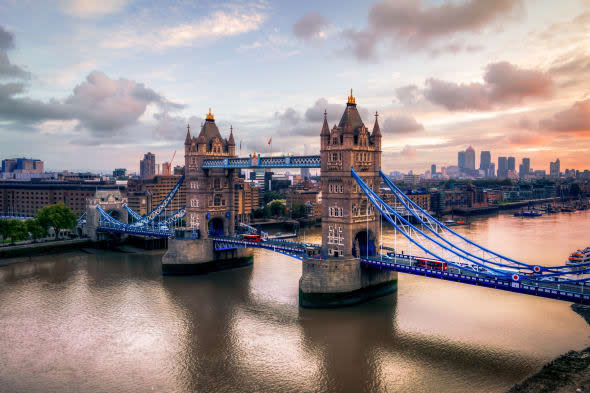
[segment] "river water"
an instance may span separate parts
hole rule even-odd
[[[298,308],[298,281],[301,270],[298,260],[257,249],[254,266],[195,277],[162,277],[159,263],[163,252],[129,253],[90,250],[40,257],[0,268],[0,392],[130,392],[241,391],[502,392],[540,368],[544,363],[571,349],[579,350],[590,345],[590,329],[580,316],[571,311],[569,303],[407,275],[400,276],[398,293],[354,307],[326,310],[310,310]],[[507,255],[541,264],[561,264],[572,250],[590,245],[590,212],[575,212],[522,220],[507,214],[478,219],[457,230],[480,242]],[[319,230],[305,230],[306,241],[319,241]],[[393,232],[385,230],[386,245],[394,243]],[[400,239],[397,250],[405,248]]]

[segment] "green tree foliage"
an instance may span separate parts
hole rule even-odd
[[[306,208],[304,204],[296,204],[292,206],[291,216],[294,218],[302,218],[306,216],[307,212]]]
[[[274,191],[266,191],[264,195],[264,203],[267,204],[272,201],[278,199],[282,199],[283,197],[281,194]]]
[[[45,236],[46,234],[46,230],[42,227],[37,219],[29,219],[25,221],[25,225],[28,232],[34,240]]]
[[[5,242],[9,239],[13,242],[20,241],[27,239],[28,235],[27,229],[25,223],[19,220],[0,220],[0,234]]]
[[[274,202],[269,205],[270,207],[271,215],[274,216],[284,216],[286,212],[286,208],[284,204],[280,202]]]
[[[570,185],[569,191],[570,195],[575,196],[579,196],[581,193],[581,189],[579,184],[578,183],[574,183]]]
[[[46,206],[39,210],[36,217],[40,225],[46,230],[51,227],[55,229],[56,239],[58,239],[60,230],[65,229],[74,229],[75,227],[77,218],[73,211],[60,202],[56,204]]]

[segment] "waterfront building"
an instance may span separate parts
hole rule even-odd
[[[86,210],[86,199],[94,196],[97,190],[123,190],[124,186],[99,181],[93,182],[80,181],[76,182],[50,181],[41,181],[37,182],[23,181],[8,181],[4,182],[0,182],[0,215],[10,215],[35,216],[39,210],[45,206],[61,202],[74,211],[75,214],[80,215]]]
[[[140,177],[143,179],[154,177],[156,174],[156,168],[155,155],[149,152],[144,155],[143,160],[140,160]]]

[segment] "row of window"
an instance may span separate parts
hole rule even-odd
[[[329,210],[329,217],[343,217],[343,208],[335,207],[330,207]]]
[[[344,192],[343,185],[341,184],[329,184],[329,193],[342,193]]]

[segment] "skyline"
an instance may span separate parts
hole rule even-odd
[[[587,36],[590,31],[590,2],[568,0],[558,9],[552,9],[549,2],[503,0],[490,4],[481,1],[451,2],[356,2],[341,10],[337,2],[285,4],[262,2],[234,2],[217,6],[211,2],[190,6],[180,2],[161,7],[140,1],[112,0],[99,3],[61,1],[56,7],[35,5],[35,13],[24,3],[0,2],[0,72],[0,135],[5,142],[0,149],[1,157],[24,156],[43,159],[48,169],[110,171],[118,166],[139,172],[139,159],[149,150],[166,162],[174,150],[181,150],[188,122],[197,130],[210,106],[225,138],[232,124],[238,145],[242,141],[245,152],[266,152],[266,141],[273,136],[273,149],[301,155],[306,144],[310,152],[318,151],[322,114],[326,108],[331,128],[342,113],[351,86],[365,124],[372,129],[373,113],[378,110],[384,139],[383,167],[388,171],[427,170],[433,162],[440,166],[456,165],[456,152],[472,145],[477,151],[491,150],[493,163],[500,156],[531,157],[531,167],[548,169],[548,163],[560,157],[562,168],[589,168],[588,145],[590,134],[590,98],[584,80],[590,73],[590,55]]]

